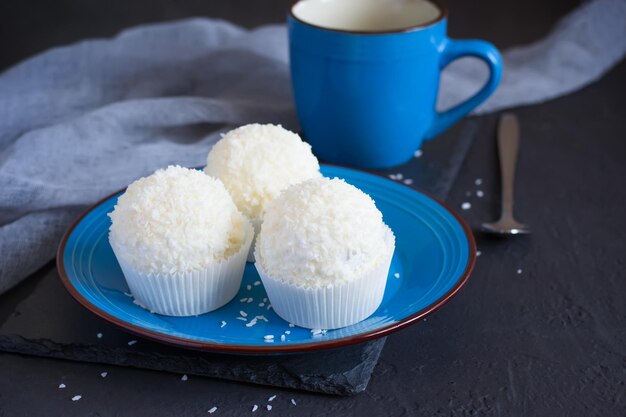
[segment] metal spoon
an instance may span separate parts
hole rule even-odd
[[[519,144],[519,125],[517,117],[509,113],[505,113],[500,119],[498,129],[498,144],[501,176],[502,196],[501,216],[499,220],[494,223],[483,223],[481,229],[483,232],[501,235],[506,235],[529,234],[531,229],[515,220],[513,216],[514,196],[514,181],[515,169]]]

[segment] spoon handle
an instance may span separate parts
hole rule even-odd
[[[513,114],[509,113],[505,113],[500,119],[498,129],[498,144],[501,175],[502,197],[502,218],[513,218],[514,192],[514,180],[519,144],[519,125],[517,117]]]

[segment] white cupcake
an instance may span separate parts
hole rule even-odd
[[[109,234],[109,241],[123,272],[131,292],[138,303],[152,312],[172,316],[189,316],[202,314],[216,309],[228,303],[236,294],[240,286],[247,255],[253,238],[253,229],[246,217],[239,212],[222,183],[199,172],[174,165],[132,183],[118,200],[113,212],[109,214],[112,221]]]
[[[339,179],[318,178],[290,187],[268,205],[255,248],[256,266],[275,312],[284,319],[299,326],[314,329],[333,329],[355,324],[371,315],[379,306],[383,297],[389,269],[395,246],[395,238],[390,228],[383,223],[382,215],[371,198],[355,187]]]
[[[311,147],[296,134],[277,125],[250,124],[233,130],[224,135],[222,139],[214,145],[207,158],[206,174],[222,180],[238,209],[250,219],[257,234],[260,229],[266,205],[288,187],[308,179],[321,177],[318,161],[311,151]],[[248,260],[254,262],[254,253],[251,249]]]

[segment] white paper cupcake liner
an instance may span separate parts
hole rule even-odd
[[[254,263],[255,261],[255,257],[254,252],[255,250],[256,240],[261,228],[262,223],[262,219],[260,218],[255,218],[253,219],[249,219],[254,229],[254,237],[251,244],[247,257],[247,262],[251,262]]]
[[[239,290],[241,283],[247,256],[254,234],[253,227],[246,221],[245,226],[245,239],[239,251],[228,258],[199,271],[171,274],[146,274],[136,270],[116,252],[114,245],[111,245],[124,275],[130,290],[137,303],[151,312],[169,316],[192,316],[210,312],[223,306],[233,299]]]
[[[395,247],[395,238],[390,228],[386,227],[385,240],[388,252],[372,270],[351,282],[322,288],[309,288],[296,285],[269,277],[265,272],[259,262],[254,263],[261,278],[274,311],[284,320],[302,327],[313,329],[335,329],[351,325],[359,322],[370,316],[381,304],[385,289],[389,270]]]

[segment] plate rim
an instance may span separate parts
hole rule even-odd
[[[63,257],[68,240],[74,230],[83,219],[101,204],[118,194],[125,191],[126,187],[107,195],[90,206],[76,218],[64,233],[57,249],[56,258],[56,265],[60,280],[73,299],[93,314],[125,331],[150,340],[169,345],[195,350],[236,354],[268,354],[301,353],[344,347],[369,341],[389,335],[407,327],[434,313],[451,300],[467,282],[475,266],[476,258],[476,243],[471,229],[464,219],[446,203],[429,193],[411,185],[392,181],[383,174],[366,170],[336,164],[320,163],[320,166],[336,167],[374,176],[408,188],[433,200],[453,216],[460,225],[468,241],[469,249],[467,265],[461,276],[454,286],[435,301],[422,309],[395,323],[389,324],[380,328],[339,339],[314,341],[306,343],[286,345],[270,345],[256,346],[207,342],[188,339],[182,337],[165,334],[138,326],[116,317],[93,304],[82,295],[71,282],[66,272]]]

